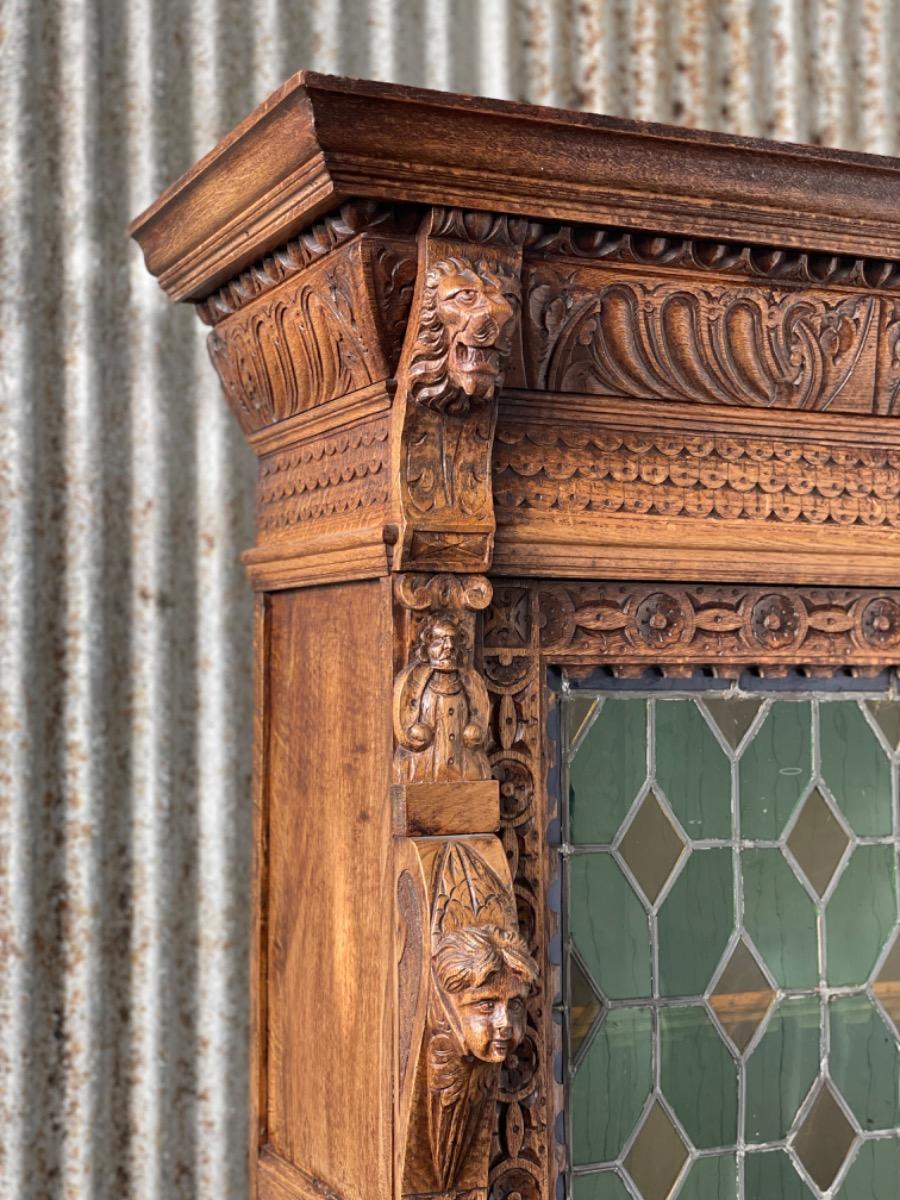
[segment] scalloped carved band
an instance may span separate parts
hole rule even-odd
[[[529,425],[517,420],[498,428],[493,459],[494,497],[498,510],[536,514],[648,513],[689,518],[720,518],[772,522],[900,527],[900,447],[880,447],[739,434],[694,434],[677,430],[597,428],[586,425]]]
[[[541,586],[538,596],[541,651],[567,659],[574,654],[606,663],[625,675],[655,667],[674,675],[702,666],[721,673],[764,664],[765,674],[777,676],[795,668],[815,674],[844,669],[863,674],[900,661],[900,591],[695,586],[683,587],[631,584],[586,584]]]

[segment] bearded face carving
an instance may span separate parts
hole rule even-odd
[[[435,264],[427,273],[417,338],[409,369],[410,393],[417,402],[437,411],[458,414],[467,412],[472,404],[489,401],[501,383],[509,353],[520,296],[520,285],[517,278],[501,266],[452,257]]]

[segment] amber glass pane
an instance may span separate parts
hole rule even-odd
[[[619,852],[652,905],[672,873],[684,850],[684,841],[672,824],[654,793],[650,792],[642,802],[619,846]]]
[[[570,957],[569,1012],[570,1040],[570,1054],[573,1060],[577,1058],[581,1048],[602,1010],[602,1002],[573,953]]]
[[[831,806],[818,789],[814,789],[802,805],[797,821],[787,839],[787,844],[813,888],[820,897],[824,894],[850,841],[849,837],[840,824]]]
[[[873,989],[884,1010],[892,1022],[899,1037],[900,1035],[900,933],[898,931],[886,958],[877,974]]]
[[[729,1037],[739,1052],[744,1051],[764,1019],[774,998],[775,993],[743,938],[736,945],[717,982],[710,998],[710,1003]]]
[[[843,1165],[853,1143],[854,1133],[852,1126],[836,1100],[829,1086],[825,1084],[820,1089],[796,1136],[794,1147],[798,1157],[818,1187],[823,1190],[830,1188]]]
[[[658,1102],[654,1101],[625,1160],[625,1166],[638,1188],[643,1200],[667,1200],[688,1157],[685,1145],[668,1116]]]

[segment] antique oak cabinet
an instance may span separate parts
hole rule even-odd
[[[195,305],[229,405],[258,458],[257,540],[245,556],[256,604],[250,1191],[257,1200],[397,1200],[401,1198],[783,1200],[810,1196],[873,1200],[900,1195],[897,702],[893,674],[900,646],[900,162],[302,73],[294,76],[132,224],[148,266],[172,300]]]

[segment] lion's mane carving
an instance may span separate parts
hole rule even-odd
[[[517,277],[499,264],[452,257],[435,263],[427,272],[416,342],[412,351],[409,372],[410,397],[419,404],[442,413],[465,414],[473,401],[490,401],[501,382],[511,346],[514,323],[520,300],[520,283]]]

